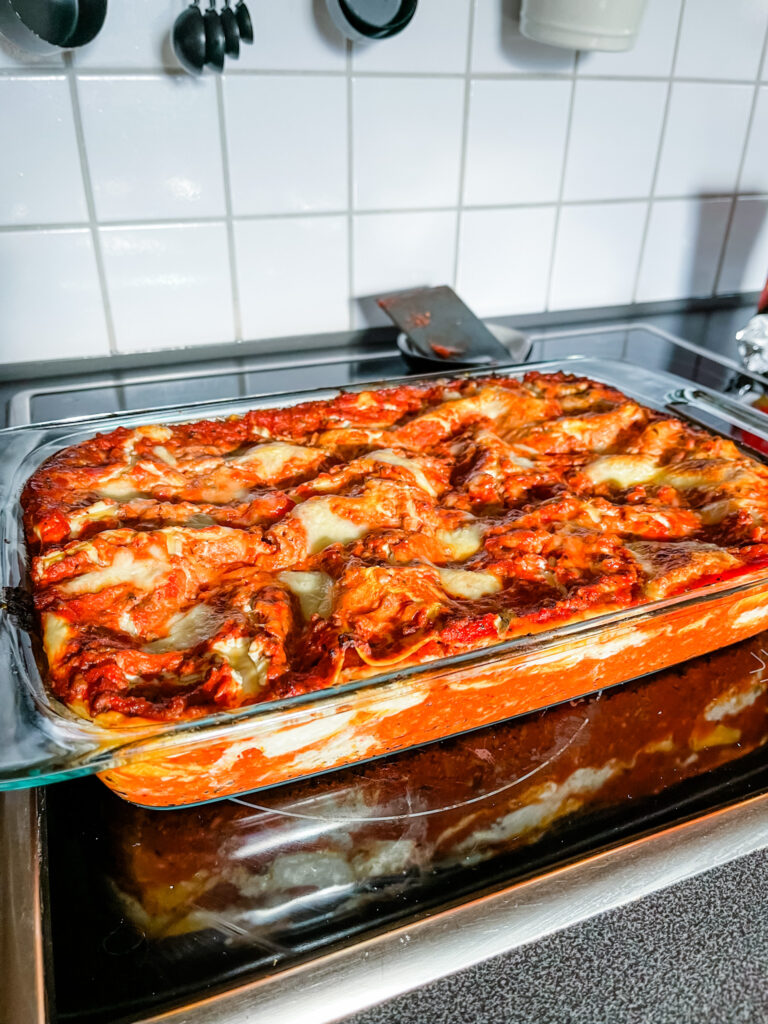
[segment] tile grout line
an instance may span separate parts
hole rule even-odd
[[[552,244],[546,283],[544,311],[549,311],[551,307],[553,281],[562,208],[569,148],[571,135],[574,109],[579,57],[579,52],[575,50],[571,78],[571,87],[562,160],[562,165],[557,199],[555,205],[555,218],[553,227]]]
[[[469,9],[466,60],[465,65],[460,157],[455,225],[453,271],[452,287],[457,291],[463,216],[463,200],[466,170],[469,125],[471,92],[472,50],[477,0],[470,0]]]
[[[78,153],[88,215],[88,225],[91,236],[97,273],[101,294],[110,354],[118,354],[116,334],[109,293],[103,253],[85,141],[76,71],[73,64],[71,54],[66,54],[65,59],[65,70],[69,88]]]
[[[669,74],[667,78],[667,89],[656,156],[647,201],[647,208],[644,221],[634,278],[630,299],[630,303],[636,303],[641,274],[654,205],[655,195],[661,164],[662,154],[666,137],[673,86],[675,81],[674,74],[677,61],[682,31],[682,25],[685,9],[686,0],[682,0],[679,11],[675,42]]]
[[[77,72],[79,79],[95,78],[127,79],[138,78],[182,78],[187,74],[182,69],[158,67],[152,68],[84,68]],[[227,75],[235,77],[345,77],[346,71],[319,69],[260,69],[231,67],[227,69]],[[567,80],[573,76],[570,72],[525,71],[494,72],[472,71],[471,78],[481,80],[523,81],[528,80]],[[364,78],[400,78],[459,79],[464,77],[464,72],[377,71],[355,70],[354,76]],[[41,78],[64,77],[66,73],[66,66],[58,67],[31,68],[26,65],[15,68],[0,68],[0,78]],[[668,82],[668,75],[636,75],[580,73],[577,79],[585,81],[603,81]],[[677,76],[674,81],[687,84],[753,85],[755,80],[751,78],[717,78],[698,76]]]
[[[182,226],[191,227],[212,224],[226,225],[226,215],[155,218],[139,220],[100,220],[97,225],[103,229],[139,230],[165,226]],[[242,222],[347,217],[348,207],[326,210],[246,214],[232,214],[233,225]],[[87,229],[91,224],[87,219],[83,221],[0,224],[0,234],[67,231]],[[441,206],[362,208],[353,211],[356,216],[386,216],[398,214],[457,213],[457,205]],[[517,210],[550,208],[557,205],[556,199],[515,203],[462,204],[462,212]],[[616,198],[565,200],[560,204],[563,208],[648,203],[649,196],[631,196],[614,197]],[[654,195],[655,201],[681,201],[697,199],[696,194]],[[737,198],[768,199],[768,191],[741,192]],[[706,200],[729,200],[733,198],[733,192],[721,193],[714,192],[706,196]]]
[[[237,341],[243,341],[242,316],[240,298],[232,202],[232,194],[226,116],[224,100],[222,75],[217,75],[215,81],[222,169],[222,178],[225,206],[225,220],[227,240],[234,333]]]
[[[346,80],[347,130],[347,208],[346,212],[347,230],[347,252],[348,326],[350,330],[354,329],[355,276],[354,271],[354,159],[353,94],[352,61],[354,43],[349,38],[346,42]]]
[[[761,77],[763,66],[768,50],[768,25],[767,23],[753,90],[753,94],[741,156],[739,163],[724,235],[713,284],[711,296],[717,295],[721,277],[725,263],[725,257],[740,194],[740,187],[759,97],[762,84]]]

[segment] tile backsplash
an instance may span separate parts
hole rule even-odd
[[[412,25],[392,40],[362,45],[347,43],[333,27],[322,0],[249,0],[257,38],[221,75],[192,79],[179,70],[169,49],[169,28],[187,0],[111,0],[105,28],[93,44],[71,54],[33,60],[0,41],[0,363],[127,352],[335,330],[384,322],[371,297],[381,291],[449,282],[484,316],[718,295],[759,289],[768,269],[768,2],[759,0],[649,0],[637,46],[625,54],[575,53],[530,42],[517,31],[518,0],[420,0]]]

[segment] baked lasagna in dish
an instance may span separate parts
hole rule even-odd
[[[285,408],[255,409],[238,418],[116,429],[59,452],[36,470],[22,496],[36,609],[39,614],[50,688],[70,709],[107,725],[186,719],[335,686],[393,669],[443,658],[669,596],[760,569],[768,563],[768,470],[729,441],[637,404],[612,387],[576,376],[530,372],[524,378],[494,377],[421,382],[353,393]],[[756,632],[767,624],[767,614],[753,608],[752,618],[710,647]]]

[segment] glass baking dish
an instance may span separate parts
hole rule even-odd
[[[285,406],[335,396],[335,388],[123,414],[13,428],[0,432],[0,565],[7,601],[0,625],[0,788],[31,786],[93,772],[127,800],[148,806],[172,807],[218,799],[353,764],[484,726],[588,694],[752,636],[768,627],[768,570],[764,568],[688,593],[586,620],[446,659],[376,674],[343,686],[185,722],[109,730],[79,718],[46,693],[40,651],[34,639],[26,597],[29,592],[19,499],[25,481],[46,457],[103,429],[241,414],[253,407]],[[641,403],[695,422],[745,444],[768,439],[763,415],[675,376],[615,361],[575,356],[569,359],[499,368],[512,377],[533,370],[574,372],[614,386]],[[453,376],[487,376],[487,369]],[[451,375],[406,378],[408,383]],[[349,390],[365,390],[376,385],[364,384]]]

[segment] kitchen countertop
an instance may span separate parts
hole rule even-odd
[[[549,1024],[731,1024],[751,1024],[768,1019],[768,915],[765,910],[768,881],[768,851],[759,851],[614,911],[608,912],[345,1020],[345,1024]]]

